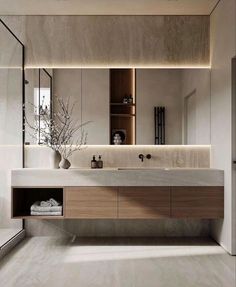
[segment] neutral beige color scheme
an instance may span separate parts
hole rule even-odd
[[[25,131],[25,142],[28,143],[33,144],[37,144],[37,140],[32,136],[34,134],[31,129],[30,129],[28,124],[32,125],[33,126],[34,126],[35,117],[34,119],[35,109],[34,104],[35,106],[34,97],[34,88],[39,88],[39,69],[29,70],[30,69],[26,70],[25,71],[25,78],[28,82],[28,83],[25,87],[25,104],[26,102],[25,108],[26,118],[28,123],[26,126]]]
[[[24,16],[4,16],[1,17],[24,43],[27,47],[26,62],[26,67],[65,67],[124,67],[133,66],[137,67],[174,66],[209,66],[209,16]]]
[[[76,125],[89,122],[89,123],[82,127],[87,137],[87,144],[109,144],[109,70],[105,69],[53,69],[53,91],[54,113],[58,113],[58,102],[56,98],[61,98],[66,102],[68,98],[70,102],[70,108],[75,104],[72,114],[73,121]],[[76,133],[74,141],[77,141],[77,136],[81,133]],[[32,69],[28,69],[25,71],[35,71]]]
[[[211,142],[212,146],[211,159],[211,167],[224,169],[225,173],[225,214],[224,221],[218,221],[213,224],[213,236],[224,248],[233,254],[236,254],[235,227],[235,210],[233,210],[233,204],[235,201],[235,187],[232,188],[232,180],[235,176],[235,172],[232,168],[232,118],[231,63],[231,58],[235,56],[236,52],[236,36],[235,32],[236,20],[236,9],[234,0],[222,0],[214,12],[211,17],[211,63],[212,67],[211,76]]]
[[[6,254],[10,253],[10,251],[24,239],[26,233],[24,229],[21,229],[17,234],[17,229],[16,232],[12,238],[6,242],[5,243],[2,247],[1,245],[0,254],[0,261],[5,255],[6,257]]]
[[[75,105],[73,112],[73,118],[76,123],[81,124],[82,120],[81,105],[81,70],[77,69],[53,69],[53,95],[54,113],[57,113],[59,108],[58,107],[59,104],[57,98],[59,99],[63,99],[65,103],[66,103],[69,99],[71,107],[74,103]]]
[[[57,216],[43,215],[31,216],[30,209],[31,202],[48,198],[55,198],[59,201],[58,197],[54,197],[48,187],[38,189],[27,186],[22,188],[13,187],[12,192],[12,218],[37,219],[127,219],[150,219],[173,218],[187,218],[210,219],[224,218],[224,186],[140,186],[121,186],[117,187],[103,186],[81,186],[65,187],[57,192],[62,192],[63,204],[63,214]],[[42,199],[42,191],[46,196]]]
[[[10,69],[0,69],[0,82],[1,86],[0,103],[1,103],[0,108],[0,145],[21,145],[21,132],[22,128],[21,111],[22,95],[21,97],[22,89],[22,75],[20,69],[14,69],[8,68]]]
[[[136,0],[135,3],[130,0],[123,1],[109,0],[90,0],[89,2],[84,0],[69,0],[65,1],[49,0],[45,3],[35,0],[24,0],[19,3],[17,0],[12,0],[8,1],[0,0],[0,10],[2,15],[167,15],[171,14],[176,15],[209,15],[216,4],[218,0],[180,0],[176,1],[156,0]]]
[[[141,146],[107,146],[99,145],[101,146],[90,145],[77,152],[74,153],[70,159],[73,168],[90,168],[92,156],[95,155],[98,159],[98,155],[102,155],[102,160],[103,158],[105,168],[122,167],[159,167],[180,168],[210,168],[210,146]],[[25,146],[25,154],[26,158],[25,165],[26,168],[55,168],[55,155],[53,151],[47,147],[30,145],[32,146]],[[152,158],[149,160],[145,159],[143,163],[138,157],[140,153],[145,154],[151,154]]]
[[[22,53],[21,44],[17,42],[5,27],[0,23],[0,46],[1,54],[5,55],[0,57],[0,66],[1,68],[5,68],[7,71],[9,68],[20,69],[22,66]],[[12,24],[14,23],[14,19],[12,19]],[[5,80],[4,84],[8,83]],[[11,72],[14,73],[14,70]],[[1,85],[3,84],[1,81]],[[0,72],[3,73],[3,71]],[[17,79],[16,77],[15,80]]]
[[[191,69],[193,70],[182,70],[181,85],[182,102],[183,102],[182,108],[182,112],[183,120],[182,118],[183,130],[182,129],[183,138],[182,143],[189,144],[189,143],[185,141],[185,129],[187,129],[186,122],[186,112],[184,104],[184,100],[188,97],[194,95],[195,99],[195,128],[189,127],[194,135],[195,139],[194,144],[211,144],[211,122],[210,118],[211,114],[211,98],[210,70],[206,69],[197,70]]]
[[[42,69],[26,69],[25,72],[25,78],[27,82],[25,86],[25,114],[27,123],[25,127],[25,142],[32,144],[37,144],[38,142],[38,138],[36,137],[34,131],[28,126],[34,127],[35,125],[36,115],[35,117],[36,112],[38,113],[37,103],[38,97],[35,96],[36,90],[39,94],[39,84],[40,86],[40,91],[41,103],[43,100],[42,90],[46,88],[50,93],[50,77],[46,74],[48,73],[52,76],[53,74],[51,69],[44,70]],[[40,75],[40,80],[39,78]],[[42,116],[41,119],[42,121]]]
[[[190,237],[209,236],[209,220],[187,219],[163,219],[157,220],[138,219],[138,220],[133,219],[129,220],[117,219],[112,220],[104,219],[106,220],[78,219],[54,220],[41,220],[27,219],[25,222],[26,231],[28,236],[55,236],[59,237],[71,235],[90,237],[132,237],[145,237],[143,236],[152,237],[159,236],[167,238],[168,237],[179,237],[183,236]]]
[[[72,187],[64,189],[65,195],[65,218],[85,218],[90,219],[95,218],[117,218],[117,188],[105,187]]]
[[[26,230],[28,235],[37,236],[60,236],[70,234],[76,234],[80,236],[204,236],[209,235],[209,220],[185,220],[163,219],[158,221],[146,220],[131,221],[127,220],[93,220],[88,221],[84,220],[71,220],[67,219],[66,221],[62,220],[54,221],[26,220]],[[72,165],[78,167],[89,168],[91,159],[93,154],[97,155],[102,154],[105,167],[117,167],[121,166],[132,167],[150,167],[154,166],[165,167],[203,167],[208,168],[210,163],[210,146],[204,146],[200,147],[194,146],[133,146],[132,148],[123,146],[122,147],[106,146],[87,146],[89,147],[76,154],[72,160]],[[54,168],[55,165],[53,152],[49,149],[37,146],[26,146],[26,167],[43,168]],[[151,161],[144,161],[142,164],[138,158],[138,153],[151,153],[153,157]]]
[[[119,187],[118,192],[118,218],[125,219],[157,219],[170,217],[170,208],[171,196],[169,187]]]
[[[128,287],[132,286],[141,287],[156,287],[158,281],[158,286],[163,287],[189,286],[194,287],[205,286],[212,287],[235,287],[235,258],[229,256],[222,248],[209,239],[149,239],[145,238],[137,239],[90,239],[50,238],[27,238],[10,254],[1,261],[0,282],[5,287],[23,287],[27,286],[44,287],[48,286],[55,287],[73,286],[88,287],[95,286],[112,287]]]
[[[154,122],[154,106],[163,106],[166,108],[165,129],[165,143],[171,145],[176,145],[184,143],[184,137],[182,140],[182,122],[184,119],[185,108],[181,101],[193,93],[196,97],[196,123],[194,127],[190,127],[191,131],[195,135],[194,140],[189,144],[210,144],[210,71],[206,69],[136,69],[136,126],[136,145],[143,144],[151,145],[155,143]],[[58,104],[56,97],[63,98],[65,103],[69,97],[71,106],[75,103],[72,115],[73,120],[77,123],[83,123],[90,122],[82,128],[87,135],[87,144],[91,145],[106,145],[110,144],[110,128],[109,107],[110,87],[109,83],[110,69],[53,69],[53,92],[54,112],[57,113],[58,109]],[[33,126],[32,116],[34,112],[33,102],[34,87],[38,87],[38,69],[26,69],[26,79],[30,82],[26,86],[26,103],[32,103],[26,105],[26,112],[27,120]],[[31,131],[26,124],[26,141],[35,144],[30,135]],[[42,87],[46,87],[41,78],[41,83]],[[44,75],[43,70],[40,75]],[[128,125],[126,129],[128,134]],[[183,131],[185,130],[185,126],[183,126]],[[74,136],[77,137],[78,133]]]
[[[11,177],[11,168],[21,168],[22,166],[22,118],[22,74],[21,70],[22,54],[22,50],[21,46],[4,27],[0,23],[0,54],[1,52],[0,61],[0,228],[18,229],[22,226],[21,221],[14,221],[10,219],[11,199],[11,189],[10,185]]]
[[[90,122],[84,126],[84,130],[87,134],[87,145],[105,145],[109,144],[109,138],[110,134],[109,129],[109,90],[109,69],[83,69],[82,72],[82,123]]]
[[[188,217],[195,218],[224,218],[224,187],[186,187],[180,186],[182,187],[171,187],[171,216],[175,218],[175,217],[184,218]]]
[[[224,174],[222,170],[210,169],[186,168],[164,169],[166,168],[152,169],[139,169],[141,170],[133,169],[124,170],[114,169],[72,169],[68,170],[54,169],[18,169],[12,170],[11,182],[13,187],[41,187],[92,186],[170,186],[224,186]]]
[[[163,106],[166,108],[165,127],[165,134],[166,144],[173,145],[182,144],[182,115],[181,92],[181,85],[183,84],[181,80],[181,70],[170,69],[136,69],[136,98],[137,102],[136,123],[136,144],[155,144],[155,139],[154,106]],[[188,69],[188,74],[192,71]]]
[[[16,234],[22,230],[22,228],[0,228],[0,250],[1,248],[1,247],[14,237]]]

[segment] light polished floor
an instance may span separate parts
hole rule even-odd
[[[25,240],[21,243],[7,256],[0,263],[0,286],[9,287],[68,287],[76,286],[83,287],[173,287],[235,287],[235,257],[230,256],[219,246],[209,239],[157,239],[151,238],[133,239],[89,239],[33,237]]]

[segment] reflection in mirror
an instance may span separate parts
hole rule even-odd
[[[41,128],[45,128],[46,124],[44,120],[46,116],[49,120],[52,116],[52,77],[51,73],[52,71],[44,69],[28,69],[25,74],[26,78],[25,83],[26,89],[25,87],[26,93],[26,107],[25,114],[27,123],[25,129],[26,133],[25,134],[25,144],[41,144],[43,140],[42,135],[41,131],[40,133]],[[30,129],[30,125],[31,127],[38,126],[39,128],[37,134],[32,134],[32,129]]]
[[[137,136],[137,144],[155,144],[155,107],[165,107],[164,129],[165,137],[164,142],[168,145],[197,144],[201,145],[210,144],[210,70],[206,69],[136,69],[136,88],[137,110],[136,130]]]
[[[53,91],[54,113],[58,108],[55,101],[55,96],[70,100],[79,104],[73,114],[73,118],[79,123],[90,121],[90,124],[85,127],[88,145],[107,145],[111,144],[148,145],[162,144],[171,145],[199,145],[210,144],[210,70],[206,69],[53,69],[50,73],[53,77]],[[32,78],[33,88],[38,88],[47,99],[47,85],[42,86],[46,91],[39,89],[38,79],[40,73],[36,70],[27,70],[27,75]],[[28,88],[26,88],[26,98],[33,98],[34,93],[29,80]],[[36,101],[36,106],[42,106],[43,112],[49,104],[46,100],[44,104]],[[28,109],[29,117],[33,115],[33,110]],[[39,99],[37,92],[35,99]]]

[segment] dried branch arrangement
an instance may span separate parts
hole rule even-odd
[[[86,145],[87,139],[87,135],[83,128],[83,127],[90,122],[79,124],[73,118],[73,112],[78,102],[75,102],[71,105],[69,97],[66,101],[61,98],[55,97],[57,105],[57,112],[50,117],[49,113],[42,112],[41,109],[42,105],[40,109],[31,103],[29,103],[34,109],[36,115],[38,108],[39,110],[40,121],[34,120],[33,125],[25,116],[25,121],[30,129],[29,134],[34,140],[38,141],[39,139],[38,135],[40,134],[40,144],[50,147],[53,150],[60,153],[62,159],[66,160],[71,156],[73,152],[78,151],[84,146]]]

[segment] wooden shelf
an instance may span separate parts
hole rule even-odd
[[[127,103],[129,104],[123,103],[110,103],[111,106],[135,106],[135,103]]]
[[[64,219],[64,216],[41,216],[27,215],[29,216],[23,215],[22,216],[20,215],[12,217],[15,219]]]
[[[112,117],[133,117],[136,115],[134,114],[111,114]]]
[[[114,132],[121,130],[125,132],[125,138],[122,144],[133,145],[135,144],[136,134],[135,120],[136,116],[135,83],[135,69],[110,69],[110,144],[113,144],[113,138]],[[132,103],[123,103],[124,96],[130,96],[134,99]]]

